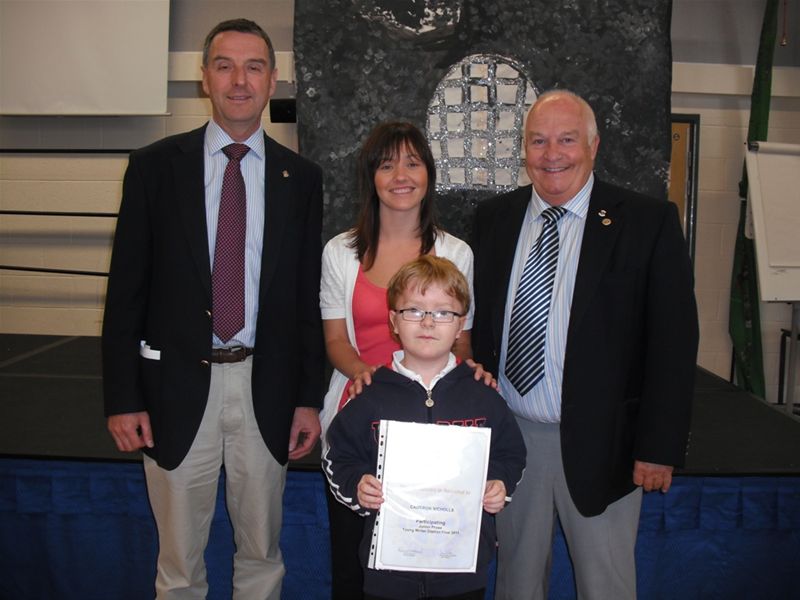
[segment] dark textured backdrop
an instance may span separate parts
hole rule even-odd
[[[297,79],[297,116],[300,152],[319,163],[325,171],[325,216],[323,233],[325,240],[352,225],[356,209],[355,156],[369,129],[382,120],[407,119],[425,129],[427,104],[448,68],[470,54],[491,53],[513,58],[522,63],[539,91],[564,86],[586,97],[596,112],[601,139],[596,171],[603,179],[660,197],[665,197],[670,153],[670,91],[671,87],[670,0],[423,0],[385,0],[381,2],[358,0],[296,0],[294,44]],[[456,236],[469,239],[474,206],[488,193],[469,191],[440,195],[438,203],[441,223]],[[419,34],[420,15],[426,6],[441,9],[433,30]]]

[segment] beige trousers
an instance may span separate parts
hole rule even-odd
[[[158,529],[159,549],[156,583],[157,600],[205,599],[208,591],[204,553],[215,508],[220,469],[224,464],[226,476],[226,504],[233,527],[235,544],[233,587],[233,600],[279,600],[284,569],[279,543],[286,468],[275,461],[266,446],[256,424],[251,393],[252,356],[242,363],[212,364],[211,383],[207,407],[197,435],[186,458],[176,469],[169,471],[160,468],[153,459],[145,457],[144,462],[148,493]]]

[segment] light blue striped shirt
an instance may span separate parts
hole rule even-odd
[[[506,303],[498,381],[501,394],[515,414],[535,422],[560,423],[561,414],[562,379],[567,333],[572,299],[587,212],[594,179],[593,173],[576,196],[563,205],[567,212],[558,222],[559,238],[559,253],[552,300],[547,326],[545,349],[544,377],[522,398],[505,376],[505,368],[509,323],[518,284],[530,249],[541,232],[543,221],[540,215],[549,205],[539,197],[534,188],[519,235],[510,281]]]
[[[245,327],[224,345],[213,333],[213,347],[234,346],[240,345],[250,347],[254,346],[263,240],[265,209],[265,147],[263,130],[260,128],[244,142],[250,149],[240,163],[246,190],[247,221],[246,227],[245,274]],[[210,263],[213,267],[219,207],[223,175],[228,162],[227,157],[221,149],[235,141],[211,119],[206,130],[204,146],[204,178],[206,215]]]

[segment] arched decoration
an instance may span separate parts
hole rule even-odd
[[[438,85],[427,108],[427,133],[437,166],[437,187],[439,191],[470,190],[507,191],[529,182],[524,167],[524,150],[522,146],[522,136],[525,115],[537,97],[539,92],[519,62],[503,56],[491,54],[477,54],[468,56],[452,67]]]
[[[363,18],[381,24],[392,38],[401,40],[416,39],[425,42],[435,42],[452,35],[462,16],[464,0],[373,0],[352,0],[355,8]]]

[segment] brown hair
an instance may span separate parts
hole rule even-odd
[[[442,287],[446,294],[455,299],[462,307],[462,313],[466,315],[470,306],[470,294],[469,285],[466,278],[453,262],[445,258],[429,255],[423,255],[401,267],[388,283],[387,297],[389,309],[396,310],[398,298],[413,286],[424,294],[431,285],[438,285]]]
[[[360,208],[356,224],[352,231],[350,247],[355,249],[359,260],[367,271],[374,263],[380,229],[379,200],[374,181],[376,171],[383,161],[397,157],[405,146],[423,162],[427,171],[428,185],[420,207],[420,216],[419,229],[421,240],[420,254],[428,254],[433,248],[438,230],[434,207],[436,176],[435,163],[428,143],[423,133],[413,123],[403,122],[386,122],[378,125],[372,130],[362,146],[357,163],[357,177],[359,184],[359,194]]]

